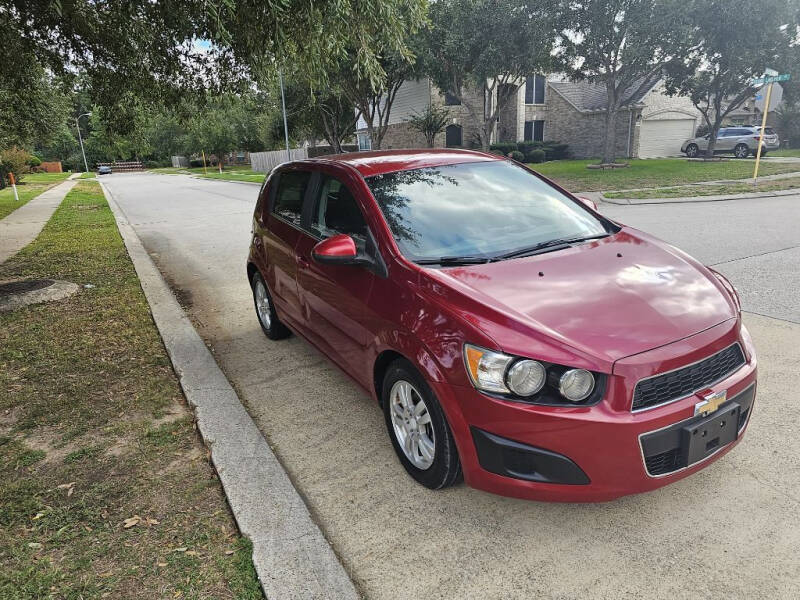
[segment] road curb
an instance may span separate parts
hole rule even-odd
[[[261,186],[264,182],[258,183],[260,182],[239,181],[235,180],[223,179],[203,177],[202,176],[190,175],[191,178],[204,181],[213,181],[225,183],[233,183],[249,185]]]
[[[800,188],[789,190],[780,190],[772,192],[761,192],[741,194],[678,197],[656,198],[608,198],[601,192],[602,202],[611,204],[627,206],[632,205],[670,204],[687,203],[697,203],[742,200],[788,196],[800,194]]]
[[[253,562],[265,595],[269,600],[309,598],[356,599],[360,597],[353,583],[310,514],[303,500],[194,327],[165,282],[124,213],[105,186],[100,183],[141,283],[153,316],[187,400],[195,411],[198,429],[210,450],[211,460],[218,474],[239,529],[253,544]]]

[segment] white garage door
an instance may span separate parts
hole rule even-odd
[[[641,124],[639,148],[639,158],[646,158],[672,156],[679,154],[682,143],[687,139],[693,136],[695,121],[691,119],[672,119],[670,120],[644,120]]]

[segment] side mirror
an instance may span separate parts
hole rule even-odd
[[[594,211],[598,210],[597,206],[595,202],[588,198],[582,197],[577,197],[581,202]]]
[[[360,263],[356,246],[353,238],[346,234],[338,234],[322,241],[316,244],[312,250],[312,256],[314,260],[322,264],[352,265]]]

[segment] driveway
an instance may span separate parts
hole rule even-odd
[[[244,265],[257,186],[152,174],[116,174],[104,179],[266,437],[359,589],[367,598],[797,598],[800,594],[800,529],[797,518],[800,507],[800,439],[795,428],[796,377],[800,356],[800,311],[798,304],[800,196],[702,204],[602,207],[608,215],[672,241],[731,277],[742,292],[748,323],[759,351],[760,374],[757,406],[745,441],[723,459],[692,477],[661,490],[600,505],[545,504],[498,497],[461,486],[434,493],[413,483],[392,452],[379,408],[327,360],[298,337],[272,343],[262,335],[253,312]]]

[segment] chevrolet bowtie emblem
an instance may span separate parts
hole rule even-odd
[[[706,415],[716,411],[727,399],[727,390],[712,392],[710,390],[706,391],[700,392],[697,395],[703,399],[703,400],[695,404],[695,415]]]

